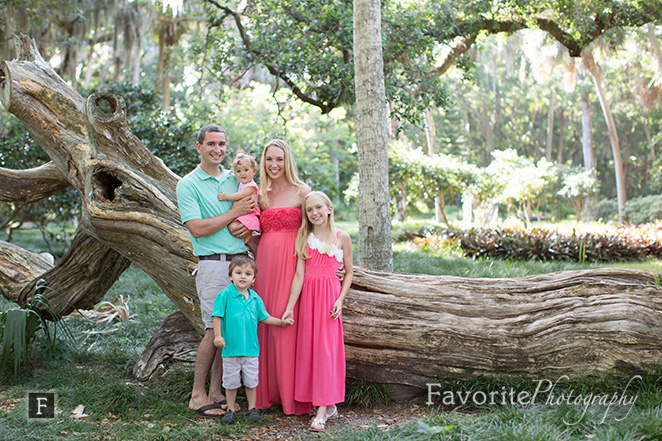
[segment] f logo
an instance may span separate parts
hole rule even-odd
[[[49,392],[28,392],[28,419],[51,419],[55,417],[55,393]]]

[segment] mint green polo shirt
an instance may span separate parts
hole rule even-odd
[[[232,172],[221,167],[221,177],[217,178],[208,174],[199,166],[180,180],[176,189],[178,205],[182,222],[185,223],[190,220],[205,219],[223,214],[232,208],[232,201],[218,201],[218,195],[220,191],[230,194],[237,192],[238,181]],[[226,226],[220,230],[212,234],[198,238],[189,233],[193,247],[193,255],[202,256],[214,254],[233,254],[242,253],[247,250],[243,240],[232,236]]]
[[[222,351],[222,357],[235,357],[239,356],[256,357],[260,354],[257,334],[257,324],[270,316],[266,309],[262,300],[255,291],[249,289],[249,295],[248,299],[236,289],[235,285],[231,284],[220,292],[215,301],[212,314],[213,317],[221,317],[221,331],[225,342],[225,346]]]

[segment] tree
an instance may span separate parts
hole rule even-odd
[[[622,159],[617,131],[613,116],[603,86],[603,75],[601,70],[595,61],[590,50],[584,50],[583,57],[584,64],[591,75],[593,79],[603,112],[604,117],[609,131],[609,137],[612,149],[617,190],[618,208],[618,219],[621,224],[624,220],[623,210],[627,200],[625,184],[625,175],[622,163]]]
[[[381,8],[379,0],[354,0],[354,57],[356,92],[357,138],[359,150],[359,230],[359,258],[362,265],[374,269],[393,270],[393,261],[391,239],[388,182],[388,135],[386,97],[384,84],[381,33]]]
[[[575,167],[577,168],[562,171],[562,188],[558,191],[558,195],[569,200],[577,216],[577,223],[581,220],[587,206],[587,201],[598,192],[599,187],[594,169],[585,169],[582,167]]]
[[[494,158],[493,162],[486,168],[486,172],[493,176],[494,181],[504,183],[499,186],[500,190],[496,195],[498,202],[509,204],[516,201],[528,227],[531,225],[531,215],[533,208],[541,198],[546,188],[556,180],[556,173],[554,164],[542,157],[538,162],[534,162],[531,158],[519,156],[513,148],[502,151],[496,151],[492,153]]]

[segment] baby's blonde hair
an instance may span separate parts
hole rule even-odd
[[[332,203],[329,197],[324,192],[318,191],[312,191],[304,197],[302,205],[302,225],[298,231],[295,244],[296,255],[305,261],[310,257],[307,252],[308,237],[313,232],[313,225],[308,218],[306,212],[308,200],[312,196],[319,196],[328,207],[333,207]],[[327,225],[327,232],[335,235],[336,230],[334,222],[333,211],[330,212]]]
[[[232,168],[235,169],[239,165],[243,163],[248,163],[253,170],[257,170],[258,166],[256,161],[253,156],[247,154],[240,150],[237,154],[232,164]]]

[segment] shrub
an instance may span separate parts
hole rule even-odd
[[[564,260],[583,262],[610,262],[640,260],[649,257],[662,258],[662,225],[649,224],[642,227],[622,227],[612,233],[604,233],[598,234],[590,233],[566,235],[553,231],[542,229],[525,230],[512,228],[496,229],[473,229],[465,231],[448,229],[444,230],[411,232],[404,233],[399,237],[404,240],[414,240],[424,246],[447,246],[449,242],[457,243],[464,255],[468,257],[479,258],[486,257],[506,259],[547,261]]]
[[[616,199],[603,199],[598,202],[588,207],[586,218],[588,220],[605,221],[616,220],[618,216],[618,205]]]
[[[658,220],[662,220],[662,195],[649,195],[651,196],[638,197],[626,202],[624,209],[624,214],[632,224],[641,224],[649,222],[654,222]]]

